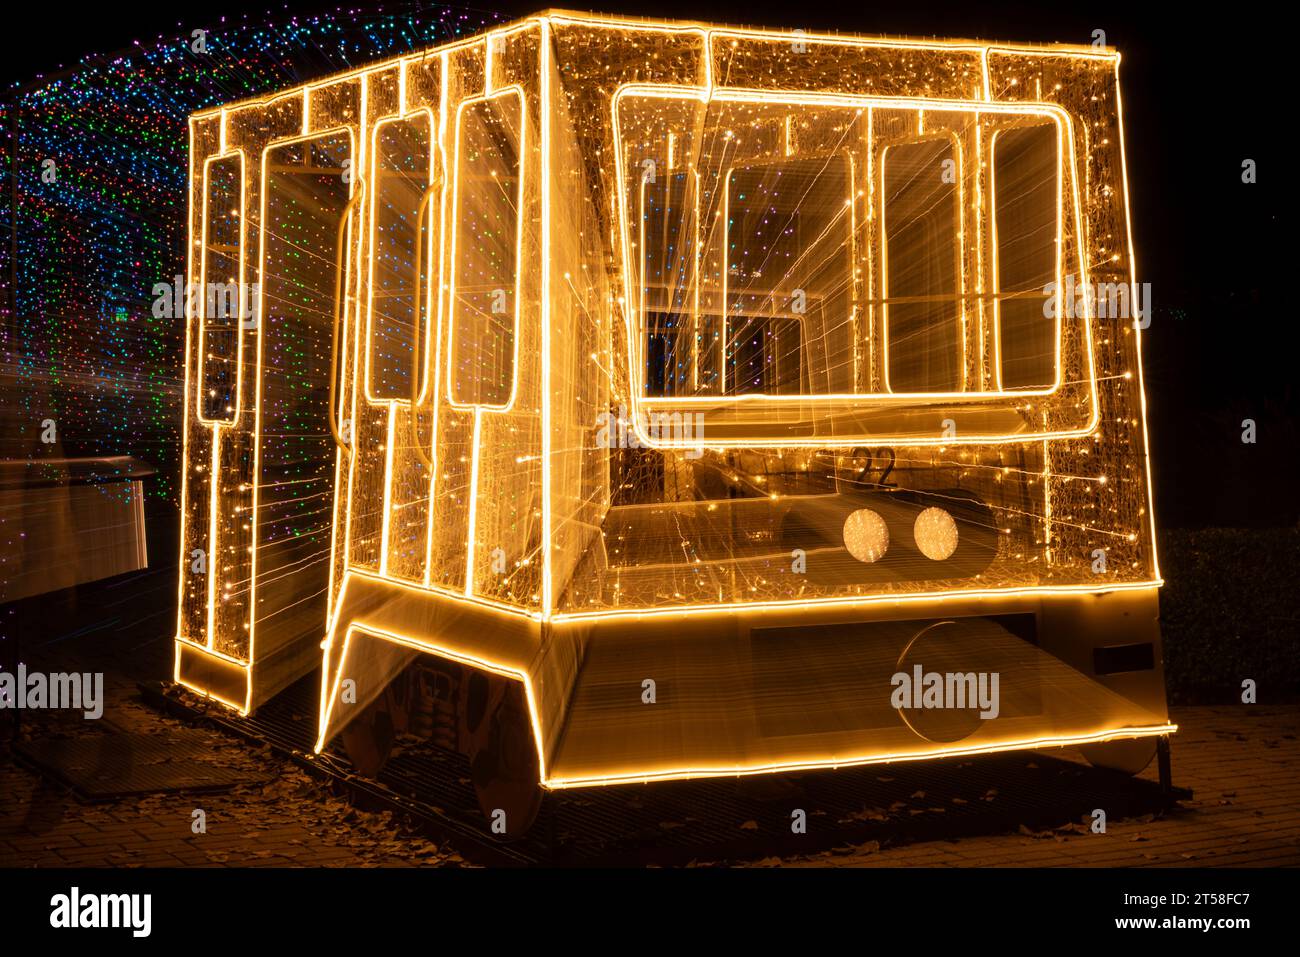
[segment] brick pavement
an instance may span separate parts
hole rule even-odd
[[[325,866],[460,865],[466,862],[453,848],[440,847],[387,814],[361,811],[328,791],[322,782],[270,752],[210,729],[200,729],[224,765],[274,774],[269,783],[241,786],[229,791],[203,794],[168,793],[91,803],[81,802],[61,785],[49,782],[0,747],[0,867],[107,866],[111,867],[244,866]],[[157,733],[188,726],[141,703],[133,682],[119,674],[107,673],[105,719],[87,724],[66,713],[24,714],[23,736],[38,739],[46,735],[101,733],[111,730]],[[193,810],[206,812],[206,833],[192,833]]]
[[[1194,791],[1194,798],[1164,816],[1109,820],[1106,834],[1094,834],[1081,823],[1075,829],[1034,835],[1018,833],[920,843],[894,848],[848,848],[780,862],[787,866],[951,866],[1228,867],[1300,866],[1300,706],[1175,707],[1171,715],[1181,730],[1172,740],[1173,781]],[[1141,776],[1155,781],[1155,763]]]

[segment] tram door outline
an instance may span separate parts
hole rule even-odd
[[[337,256],[340,225],[351,211],[353,142],[346,130],[274,143],[264,153],[263,218],[261,233],[256,417],[253,588],[251,628],[256,637],[256,657],[263,664],[281,654],[292,657],[305,641],[323,636],[327,625],[330,592],[332,535],[337,508],[336,445],[330,422],[332,344],[336,322],[342,322],[338,295],[340,258],[347,281],[347,255]]]

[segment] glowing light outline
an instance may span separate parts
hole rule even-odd
[[[199,422],[215,429],[229,427],[238,422],[242,404],[243,367],[244,347],[243,324],[246,320],[246,265],[244,251],[247,238],[245,152],[241,149],[208,155],[203,162],[201,228],[199,267],[198,339],[199,343],[197,383],[206,383],[206,370],[207,288],[209,207],[211,182],[209,166],[236,158],[239,167],[238,206],[239,229],[238,250],[238,316],[233,330],[236,339],[235,362],[234,404],[229,417],[209,418],[202,411],[204,397],[202,388],[197,390],[195,416]],[[188,307],[189,289],[183,289],[182,294],[183,309]],[[190,278],[187,272],[186,280],[187,286]]]
[[[1139,405],[1139,417],[1142,428],[1146,479],[1146,503],[1149,522],[1149,537],[1153,577],[1160,577],[1154,511],[1154,495],[1143,365],[1142,360],[1142,330],[1135,319],[1133,325],[1135,339]],[[1120,150],[1120,162],[1130,282],[1131,288],[1136,288],[1137,279],[1136,260],[1132,237],[1132,218],[1128,182],[1121,86],[1119,77],[1120,57],[1116,53],[1114,64],[1117,134]]]
[[[527,145],[527,97],[520,84],[512,84],[462,101],[457,105],[453,153],[453,171],[451,191],[451,215],[453,222],[451,237],[450,269],[447,278],[447,391],[445,399],[451,408],[462,411],[506,413],[512,411],[518,395],[519,379],[519,351],[521,324],[522,297],[520,293],[523,258],[523,239],[525,231],[524,209]],[[455,398],[455,330],[457,325],[456,274],[456,248],[459,235],[462,121],[466,107],[511,96],[517,97],[519,102],[518,167],[518,181],[515,192],[516,220],[515,240],[514,317],[512,352],[511,386],[508,400],[503,404],[463,402]],[[488,34],[488,47],[490,51],[492,34]]]
[[[380,128],[411,122],[414,117],[427,116],[429,166],[425,188],[437,184],[435,147],[437,119],[431,106],[426,105],[377,120],[371,130],[371,179],[376,181],[369,198],[370,207],[365,248],[370,251],[366,268],[366,295],[364,331],[365,357],[363,372],[365,399],[374,409],[394,404],[411,409],[410,389],[402,397],[388,398],[375,396],[373,388],[374,342],[374,274],[376,266],[374,251],[378,220],[377,205],[379,201],[379,157],[377,143]],[[430,376],[428,372],[428,350],[433,336],[431,303],[434,283],[420,283],[417,276],[417,295],[422,284],[424,296],[415,308],[423,307],[426,315],[421,337],[425,342],[425,364],[416,405],[424,405],[430,398]],[[423,225],[422,221],[415,223],[418,244]],[[432,264],[426,264],[431,274],[436,270]],[[432,245],[432,235],[424,240],[427,245]],[[420,319],[417,313],[415,320],[418,326]]]
[[[354,160],[348,194],[349,201],[355,194],[362,180],[359,170],[365,159],[364,152],[358,152],[358,136],[351,126],[338,126],[268,142],[263,148],[259,165],[262,187],[259,191],[258,296],[258,315],[255,396],[254,428],[252,434],[253,464],[252,469],[249,550],[247,663],[251,674],[256,661],[257,587],[257,561],[259,549],[259,515],[261,503],[261,459],[262,389],[266,367],[263,360],[264,333],[268,325],[259,319],[264,313],[264,284],[260,281],[266,263],[267,203],[270,191],[265,184],[269,182],[268,171],[269,154],[274,150],[345,134],[348,141],[349,158]],[[345,272],[361,273],[361,265],[357,262],[350,271],[345,258]],[[339,322],[347,324],[346,295]],[[355,430],[356,389],[353,389],[353,420]],[[355,468],[356,455],[349,455],[349,469]],[[343,277],[343,289],[348,287],[347,274]],[[335,449],[336,468],[340,452]],[[338,500],[337,483],[334,498]],[[214,509],[217,496],[213,495]],[[327,580],[327,606],[329,584]],[[304,101],[304,118],[307,115]],[[352,483],[349,476],[349,491]]]
[[[696,100],[706,107],[715,100],[772,103],[774,95],[782,105],[836,105],[861,108],[912,108],[962,112],[1041,116],[1073,131],[1073,118],[1061,105],[1045,102],[948,100],[920,97],[883,97],[690,86],[637,82],[620,85],[611,96],[617,202],[624,287],[633,288],[635,275],[630,259],[628,232],[631,221],[627,205],[627,177],[624,169],[619,105],[624,97]],[[754,394],[646,399],[640,393],[644,356],[634,333],[640,317],[625,314],[624,323],[630,358],[629,373],[633,378],[629,398],[635,408],[629,424],[646,447],[661,449],[696,448],[700,440],[649,435],[641,420],[641,413],[671,412],[699,404],[715,408],[737,404],[794,403],[813,407],[846,401],[888,407],[908,407],[920,399],[939,399],[960,402],[963,412],[999,412],[1007,408],[997,400],[1021,401],[1026,398],[1057,393],[1063,385],[1042,391],[1020,389],[1004,392],[902,393],[848,394],[815,396]],[[895,436],[885,433],[828,436],[828,442],[811,442],[818,447],[844,448],[866,441],[912,446],[1010,444],[1052,439],[1085,437],[1094,433],[1100,422],[1100,403],[1096,381],[1091,310],[1085,310],[1081,319],[1088,371],[1086,385],[1091,407],[1089,422],[1078,428],[1043,432],[984,435],[962,432],[955,436]],[[808,437],[778,438],[767,437],[711,438],[702,443],[710,448],[807,448],[810,444]],[[1075,149],[1058,154],[1058,180],[1065,183],[1059,167],[1068,159],[1071,168],[1072,212],[1078,234],[1083,216]],[[1079,245],[1080,274],[1086,282],[1089,272],[1086,251]],[[1064,377],[1058,367],[1057,378],[1059,384]]]
[[[989,209],[991,264],[990,268],[992,309],[993,370],[999,391],[1031,393],[1027,390],[1005,389],[1002,382],[1001,316],[1002,298],[997,219],[996,158],[997,141],[1000,134],[1018,129],[1029,129],[1043,124],[1026,124],[995,129],[990,138],[988,149]],[[1065,147],[1064,132],[1058,125],[1056,129],[1058,163],[1055,174],[1056,184],[1056,231],[1054,239],[1055,325],[1055,349],[1056,389],[1060,386],[1063,375],[1061,357],[1064,334],[1062,288],[1064,276],[1065,244],[1063,200],[1062,195],[1064,187],[1060,157]],[[1075,238],[1081,257],[1084,251],[1084,237],[1080,235]]]
[[[947,141],[952,148],[956,171],[956,231],[954,249],[957,312],[955,319],[960,335],[961,344],[959,365],[961,388],[949,394],[967,397],[973,392],[968,388],[969,374],[969,322],[966,290],[965,190],[966,160],[960,138],[954,130],[940,129],[929,133],[919,131],[916,136],[897,143],[882,144],[877,161],[881,201],[877,216],[880,247],[879,275],[880,289],[882,371],[885,395],[902,398],[916,393],[895,392],[890,381],[890,342],[889,321],[890,299],[888,287],[889,264],[887,220],[888,198],[884,185],[889,151],[898,147],[918,145],[929,142]],[[1058,381],[1062,378],[1058,367]],[[976,123],[981,114],[976,112]],[[982,399],[985,393],[978,393]]]

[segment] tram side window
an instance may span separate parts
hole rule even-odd
[[[428,294],[432,281],[415,276],[416,243],[422,240],[426,244],[421,253],[421,271],[426,277],[434,275],[428,244],[430,213],[427,209],[423,224],[416,222],[416,214],[430,179],[431,124],[427,112],[405,119],[387,122],[378,127],[375,138],[375,181],[373,198],[374,248],[371,264],[370,341],[369,387],[372,397],[381,400],[410,401],[413,392],[412,373],[416,370],[415,392],[424,386]],[[420,350],[413,363],[412,349]]]
[[[518,290],[517,283],[521,174],[522,98],[514,91],[470,103],[461,110],[456,143],[456,187],[450,385],[453,403],[500,408],[509,404],[513,388]]]
[[[203,204],[203,293],[195,305],[201,310],[203,329],[200,357],[202,365],[200,405],[201,417],[211,421],[234,421],[237,403],[239,333],[244,311],[255,303],[245,303],[245,291],[240,285],[242,164],[238,155],[212,160],[207,166]]]
[[[1057,319],[1045,309],[1045,288],[1056,280],[1059,237],[1058,212],[1059,197],[1057,132],[1051,123],[998,131],[993,143],[993,172],[997,257],[996,300],[1001,382],[1003,389],[1048,388],[1056,381]]]
[[[883,155],[886,347],[888,386],[895,393],[959,391],[962,387],[962,314],[960,291],[958,216],[958,185],[960,172],[953,143],[946,138],[888,146]]]

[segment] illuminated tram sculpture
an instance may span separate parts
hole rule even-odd
[[[888,40],[623,20],[554,12],[432,50],[191,117],[190,282],[207,291],[189,309],[182,558],[175,679],[246,714],[316,667],[322,669],[318,749],[340,736],[359,768],[377,772],[398,729],[424,734],[468,754],[483,810],[505,809],[512,834],[528,827],[542,788],[786,771],[1070,744],[1098,764],[1139,771],[1168,734],[1138,321],[1116,314],[1133,282],[1116,52],[1101,48]]]

